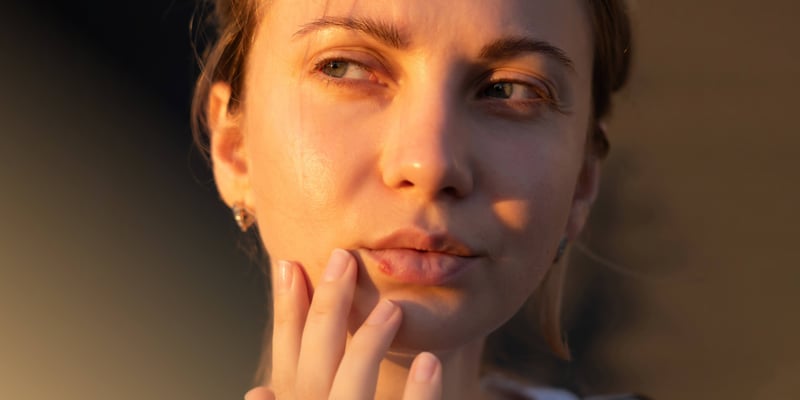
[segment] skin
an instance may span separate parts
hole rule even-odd
[[[586,150],[591,108],[592,43],[586,7],[577,0],[407,1],[276,1],[263,16],[249,58],[241,106],[229,110],[230,88],[220,81],[211,90],[209,112],[214,173],[223,200],[229,205],[242,203],[255,214],[264,245],[273,260],[275,329],[271,388],[257,388],[249,398],[309,399],[326,398],[431,398],[473,399],[489,397],[479,387],[478,374],[482,344],[486,336],[513,315],[543,280],[562,238],[574,239],[582,229],[597,191],[599,160]],[[458,237],[479,255],[474,263],[453,280],[435,286],[402,283],[385,274],[364,252],[375,240],[407,226],[447,232]],[[523,38],[545,42],[559,49],[570,62],[543,51],[519,51],[488,59],[480,54],[488,45],[503,38]],[[343,18],[366,19],[394,27],[402,39],[393,44],[357,29],[313,22],[324,16],[340,25]]]

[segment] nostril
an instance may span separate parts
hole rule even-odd
[[[408,180],[404,180],[397,186],[400,188],[407,188],[415,186],[414,183]]]
[[[457,188],[450,186],[446,187],[441,191],[446,195],[452,197],[461,197],[461,193]]]
[[[439,195],[443,195],[445,197],[461,198],[463,195],[462,191],[458,188],[454,186],[447,186],[442,188],[438,191]],[[404,189],[412,189],[418,185],[410,180],[402,180],[397,186],[397,188]]]

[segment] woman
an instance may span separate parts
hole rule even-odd
[[[255,223],[270,260],[275,315],[270,348],[262,364],[264,386],[249,393],[250,398],[305,399],[335,398],[356,399],[469,399],[514,398],[525,393],[506,380],[489,384],[480,378],[486,337],[499,329],[534,296],[546,337],[556,353],[567,356],[558,325],[564,249],[580,234],[598,190],[600,162],[608,150],[603,121],[609,111],[610,95],[625,82],[629,57],[628,20],[620,0],[377,1],[219,0],[215,9],[219,22],[219,40],[207,54],[195,97],[197,124],[209,132],[211,160],[219,192],[244,231]]]

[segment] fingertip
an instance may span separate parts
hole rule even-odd
[[[262,387],[257,387],[250,390],[244,395],[244,400],[275,400],[274,393],[269,389],[265,387],[261,386]]]
[[[331,258],[335,257],[347,262],[351,259],[352,259],[352,254],[347,250],[343,248],[334,248],[332,251]]]
[[[302,264],[296,261],[282,259],[277,261],[275,270],[272,279],[274,287],[274,292],[276,299],[280,298],[293,299],[300,299],[304,302],[307,302],[311,295],[307,274]],[[298,296],[305,295],[301,297]]]
[[[323,281],[328,282],[336,281],[344,275],[353,259],[352,255],[346,250],[339,248],[335,248],[330,255],[329,260],[323,275]]]
[[[441,374],[441,364],[438,358],[434,354],[427,352],[422,352],[414,359],[412,367],[412,372],[413,380],[418,383],[431,383],[437,376]]]
[[[442,366],[440,360],[433,354],[428,352],[424,352],[417,355],[412,363],[403,397],[404,400],[440,400],[442,395]]]

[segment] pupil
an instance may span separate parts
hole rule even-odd
[[[496,83],[492,85],[490,90],[492,95],[498,97],[502,97],[506,98],[511,97],[513,92],[513,88],[512,84],[508,83]]]
[[[347,63],[340,61],[332,61],[328,63],[323,67],[323,72],[331,76],[335,77],[340,78],[344,76],[347,70]]]

